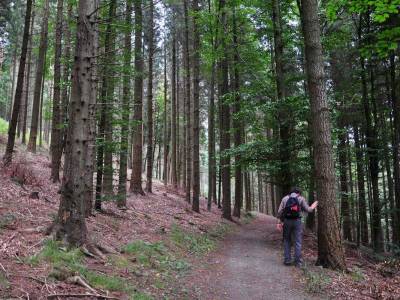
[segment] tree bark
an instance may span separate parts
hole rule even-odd
[[[168,102],[167,95],[167,88],[168,83],[167,74],[167,49],[165,45],[164,54],[164,115],[163,119],[164,123],[164,135],[163,142],[164,140],[163,151],[163,178],[164,184],[166,187],[168,180],[168,151],[169,153],[168,144],[169,146],[168,139],[168,135],[167,108],[168,107],[167,102]],[[166,41],[163,42],[166,44]]]
[[[32,116],[30,134],[29,140],[27,148],[28,152],[36,153],[36,146],[38,130],[39,113],[41,101],[41,93],[42,85],[44,78],[45,59],[47,48],[48,25],[49,5],[49,0],[45,0],[42,21],[40,41],[39,52],[36,74],[33,103],[32,110]]]
[[[135,59],[134,66],[135,64],[134,87],[134,113],[133,120],[135,123],[133,133],[133,146],[132,169],[132,174],[130,190],[134,193],[144,195],[142,184],[142,164],[143,156],[142,133],[142,113],[143,107],[142,103],[143,99],[143,64],[142,41],[142,0],[134,0],[135,24]]]
[[[186,152],[186,178],[186,200],[189,204],[191,201],[191,191],[192,183],[191,185],[192,175],[192,135],[191,112],[191,86],[190,65],[189,42],[189,27],[188,4],[188,0],[183,0],[184,7],[185,31],[184,49],[185,69],[185,93],[187,114],[186,117],[186,133],[187,131],[186,143],[187,147]]]
[[[50,149],[51,151],[51,179],[55,182],[59,182],[59,177],[60,167],[62,152],[62,145],[61,141],[62,139],[62,135],[61,127],[62,129],[61,110],[61,102],[60,104],[61,96],[61,59],[62,47],[63,13],[63,0],[57,0],[57,16],[55,38],[54,71],[54,79],[53,102],[52,128]]]
[[[24,82],[24,78],[26,61],[26,57],[28,45],[29,35],[30,22],[32,9],[32,0],[27,0],[27,3],[24,24],[24,30],[21,51],[20,63],[18,72],[17,85],[15,95],[14,103],[12,111],[10,123],[8,133],[8,139],[5,153],[3,157],[3,161],[5,165],[11,164],[14,149],[16,129],[18,120],[18,115],[20,111],[20,106],[22,99],[22,94]]]
[[[97,36],[96,21],[97,1],[91,0],[80,0],[78,6],[77,37],[75,49],[75,56],[72,75],[71,99],[69,113],[69,119],[64,166],[65,164],[61,192],[61,199],[55,226],[56,237],[65,241],[71,246],[80,246],[88,242],[85,218],[87,197],[92,194],[93,171],[93,153],[95,129],[94,125],[96,94],[96,78]]]
[[[231,220],[231,193],[230,178],[231,174],[230,160],[230,156],[227,152],[230,148],[230,106],[225,98],[228,93],[228,57],[227,59],[228,47],[225,38],[228,34],[227,21],[226,13],[227,9],[225,0],[219,0],[221,14],[220,18],[221,22],[222,32],[220,44],[223,52],[220,62],[219,80],[220,82],[219,100],[221,113],[220,112],[221,120],[220,122],[221,126],[220,134],[221,168],[222,190],[222,194],[223,218]]]
[[[147,174],[146,191],[152,194],[153,164],[153,158],[154,160],[153,151],[153,96],[153,66],[154,44],[154,26],[153,21],[154,9],[154,5],[153,0],[150,0],[149,27],[149,37],[148,54],[149,52],[148,61],[148,83],[147,94],[148,102],[147,106],[148,130],[148,136],[147,140],[148,145],[147,152]]]
[[[344,251],[341,241],[337,210],[335,204],[335,177],[332,151],[331,130],[330,119],[325,87],[324,68],[320,29],[318,14],[318,4],[317,0],[301,0],[300,10],[305,46],[306,67],[312,119],[313,129],[314,162],[316,167],[316,185],[317,197],[320,202],[318,216],[318,257],[317,264],[336,269],[345,269]]]
[[[176,89],[176,33],[174,27],[172,35],[172,51],[171,86],[171,179],[173,187],[176,189],[178,184],[177,175],[177,112]]]
[[[126,208],[126,198],[127,190],[126,186],[127,180],[127,169],[128,147],[129,126],[130,110],[129,102],[131,97],[130,92],[131,68],[131,60],[132,56],[131,52],[132,16],[131,18],[132,10],[132,0],[127,0],[126,5],[125,24],[127,27],[124,38],[124,66],[125,66],[123,74],[122,111],[121,138],[120,161],[119,175],[118,198],[117,204],[119,208]]]
[[[242,120],[240,115],[241,109],[240,84],[239,67],[239,56],[238,31],[237,24],[235,6],[233,9],[233,40],[234,54],[233,63],[234,83],[233,81],[235,97],[234,108],[234,117],[233,121],[234,133],[234,144],[235,148],[239,148],[242,143],[242,137],[243,127]],[[235,157],[235,192],[234,207],[233,216],[240,218],[240,214],[242,206],[243,200],[243,181],[241,161],[241,157],[238,153]]]
[[[192,0],[193,15],[192,19],[193,25],[193,84],[193,186],[193,196],[192,209],[196,212],[200,212],[199,200],[200,196],[200,110],[199,96],[200,68],[200,41],[199,24],[198,15],[200,11],[198,0]]]

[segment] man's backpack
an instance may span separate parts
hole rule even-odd
[[[294,197],[290,196],[286,203],[283,214],[283,217],[287,219],[296,219],[301,218],[301,209],[300,202],[298,198],[299,197]]]

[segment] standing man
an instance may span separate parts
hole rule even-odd
[[[278,230],[282,230],[283,225],[284,251],[284,265],[292,265],[291,254],[291,240],[294,236],[295,259],[294,262],[297,267],[301,267],[302,263],[301,256],[303,226],[302,223],[302,212],[306,212],[310,213],[314,211],[318,204],[318,201],[314,202],[311,206],[308,205],[304,197],[301,196],[301,190],[298,188],[293,188],[289,195],[285,196],[282,200],[278,210],[278,218],[280,221],[277,225]]]

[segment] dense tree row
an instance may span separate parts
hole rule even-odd
[[[317,220],[311,214],[306,221],[309,228],[318,232],[319,251],[318,264],[335,268],[345,268],[342,240],[373,248],[376,252],[389,251],[398,253],[400,248],[400,180],[399,27],[399,4],[394,1],[323,1],[319,8],[317,0],[280,1],[190,0],[174,1],[132,0],[88,1],[55,0],[14,1],[0,10],[0,31],[5,33],[0,42],[0,116],[9,122],[8,144],[3,160],[5,164],[11,163],[17,137],[32,152],[36,152],[38,143],[48,145],[51,153],[52,180],[58,183],[62,171],[60,210],[52,232],[76,246],[88,243],[85,219],[94,209],[101,212],[103,201],[115,201],[120,209],[126,209],[127,187],[132,194],[152,193],[154,178],[183,191],[193,210],[200,213],[200,195],[207,197],[207,208],[218,204],[224,218],[240,217],[242,209],[275,214],[280,200],[294,185],[302,187],[310,202],[320,200]]]

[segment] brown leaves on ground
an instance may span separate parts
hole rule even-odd
[[[339,272],[319,269],[319,267],[310,267],[311,271],[317,273],[323,273],[327,280],[324,292],[326,292],[335,299],[379,299],[396,300],[400,299],[400,264],[399,260],[389,258],[385,261],[381,262],[377,261],[370,250],[363,247],[359,248],[356,247],[346,246],[346,260],[348,272]],[[305,236],[303,256],[307,262],[311,265],[317,260],[317,240],[314,234],[307,232]]]
[[[0,172],[0,298],[16,298],[21,297],[33,299],[41,299],[53,294],[81,294],[89,291],[75,284],[64,281],[48,281],[48,277],[53,268],[50,264],[42,263],[36,266],[29,265],[26,260],[41,251],[46,237],[44,233],[46,228],[51,225],[57,212],[59,200],[59,185],[51,182],[50,177],[49,158],[44,154],[32,154],[18,151],[12,164],[7,168],[1,167]],[[202,234],[221,222],[220,211],[214,207],[211,212],[207,212],[205,198],[201,202],[201,214],[193,213],[189,204],[184,201],[183,191],[176,191],[169,187],[164,187],[160,182],[155,182],[152,194],[129,197],[126,210],[117,209],[115,201],[110,201],[103,203],[104,213],[95,213],[86,220],[90,237],[93,242],[118,251],[125,245],[136,240],[142,240],[146,242],[156,242],[166,239],[173,223],[185,229]],[[87,267],[101,274],[109,274],[123,278],[127,280],[145,292],[153,295],[157,293],[157,289],[151,286],[151,281],[142,274],[132,275],[122,268],[118,270],[106,262],[89,258],[84,261]],[[113,295],[120,299],[125,299],[124,293],[114,292]],[[38,198],[30,197],[33,191],[38,192]]]

